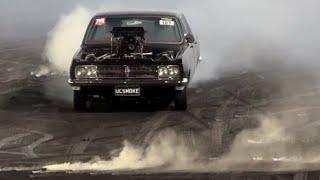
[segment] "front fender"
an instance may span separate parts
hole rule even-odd
[[[190,78],[193,77],[195,70],[196,63],[194,59],[195,57],[193,44],[189,44],[186,48],[182,55],[182,60],[184,72],[184,77]]]

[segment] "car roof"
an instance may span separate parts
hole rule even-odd
[[[169,11],[109,11],[111,12],[106,12],[97,14],[93,17],[110,16],[168,16],[177,17],[181,17],[183,14],[177,12]]]

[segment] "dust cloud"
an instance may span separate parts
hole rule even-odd
[[[301,170],[307,167],[308,164],[317,165],[313,167],[319,167],[320,157],[317,151],[320,147],[318,138],[320,134],[317,130],[320,125],[317,121],[310,124],[310,120],[302,118],[296,123],[292,123],[291,119],[278,119],[272,116],[260,116],[258,118],[261,124],[259,128],[244,131],[238,134],[232,145],[229,152],[227,152],[220,157],[204,159],[196,147],[188,145],[184,136],[172,130],[164,130],[154,137],[147,148],[143,148],[134,145],[127,141],[124,142],[124,146],[119,155],[111,158],[111,160],[103,160],[99,158],[94,159],[88,162],[65,163],[48,165],[43,167],[48,171],[127,171],[164,172],[213,172],[236,171],[272,171]],[[304,124],[308,124],[308,130],[301,128]]]
[[[218,159],[219,168],[226,170],[230,169],[243,170],[281,171],[288,170],[300,170],[307,169],[308,165],[313,164],[315,167],[319,167],[319,156],[318,152],[319,146],[319,141],[317,137],[320,135],[318,131],[319,125],[315,120],[307,119],[302,109],[301,118],[284,116],[280,118],[272,116],[261,116],[259,119],[260,123],[260,127],[256,129],[243,131],[239,134],[237,136],[230,148],[232,150]],[[264,166],[259,167],[259,163],[264,163]],[[251,164],[257,165],[253,167],[247,166]]]
[[[132,170],[147,169],[170,166],[171,167],[180,167],[178,168],[187,167],[191,166],[189,164],[194,162],[197,156],[196,152],[189,148],[184,142],[182,137],[177,135],[174,131],[170,130],[165,131],[161,132],[151,141],[149,146],[145,149],[134,145],[129,142],[125,141],[124,146],[118,157],[113,157],[110,161],[106,161],[98,159],[87,163],[67,163],[50,165],[43,167],[50,171],[63,171],[67,170],[82,171],[100,171],[123,170]]]

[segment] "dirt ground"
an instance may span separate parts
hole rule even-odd
[[[120,151],[125,139],[139,146],[147,146],[154,135],[159,132],[166,129],[173,129],[186,137],[186,142],[200,151],[203,158],[216,158],[232,150],[230,148],[237,135],[245,130],[258,128],[260,126],[255,116],[260,115],[290,116],[294,122],[301,117],[311,119],[298,128],[307,131],[307,127],[318,125],[320,101],[320,90],[316,82],[317,78],[306,69],[299,67],[275,66],[262,68],[257,72],[246,71],[227,73],[220,78],[204,82],[195,83],[189,90],[189,111],[181,112],[173,111],[171,107],[159,110],[147,110],[144,105],[137,106],[133,105],[119,106],[112,112],[105,112],[102,105],[96,105],[94,112],[82,113],[74,112],[72,108],[72,92],[66,81],[68,77],[52,73],[41,77],[32,76],[32,72],[38,70],[40,65],[47,65],[42,58],[42,50],[45,40],[44,38],[0,42],[0,163],[1,168],[10,167],[40,167],[45,164],[66,162],[87,161],[96,156],[102,157],[106,159],[110,158],[110,153]],[[126,174],[111,177],[121,179],[140,179],[144,177],[152,179],[262,179],[319,179],[320,174],[316,171],[304,172],[317,169],[314,164],[298,171],[276,172],[269,171],[273,165],[269,162],[262,165],[243,166],[235,168],[242,172],[228,173],[210,173],[190,174],[186,173],[147,175],[138,175],[130,176]],[[10,172],[0,173],[1,179],[31,177],[33,173],[26,171],[22,173]],[[74,179],[85,178],[91,174],[67,175],[60,173],[49,176],[37,175],[38,178],[47,178],[67,176]],[[99,179],[111,175],[101,174],[93,177]],[[310,146],[300,146],[302,151]],[[256,167],[258,172],[252,172]],[[250,172],[245,173],[247,167]]]

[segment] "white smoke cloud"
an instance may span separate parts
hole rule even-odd
[[[69,67],[71,63],[72,58],[77,50],[80,48],[80,45],[90,18],[90,12],[86,9],[81,7],[77,7],[73,12],[67,15],[61,17],[61,18],[55,27],[52,31],[46,45],[46,49],[45,54],[51,63],[53,65],[60,70],[64,72],[68,72]]]
[[[320,14],[318,10],[320,3],[313,0],[302,1],[296,0],[286,0],[282,1],[272,0],[259,0],[261,1],[247,0],[240,1],[232,0],[220,1],[214,0],[195,4],[194,1],[188,1],[185,11],[189,18],[194,29],[198,34],[200,38],[202,46],[202,51],[205,61],[200,67],[201,71],[198,75],[198,79],[210,79],[219,76],[221,72],[229,70],[237,70],[241,69],[250,70],[255,70],[259,67],[261,63],[267,63],[271,61],[275,63],[304,64],[304,65],[313,64],[319,65],[318,58],[318,45],[315,45],[311,42],[320,42],[319,33],[320,27],[315,18]],[[197,12],[202,9],[201,13]]]

